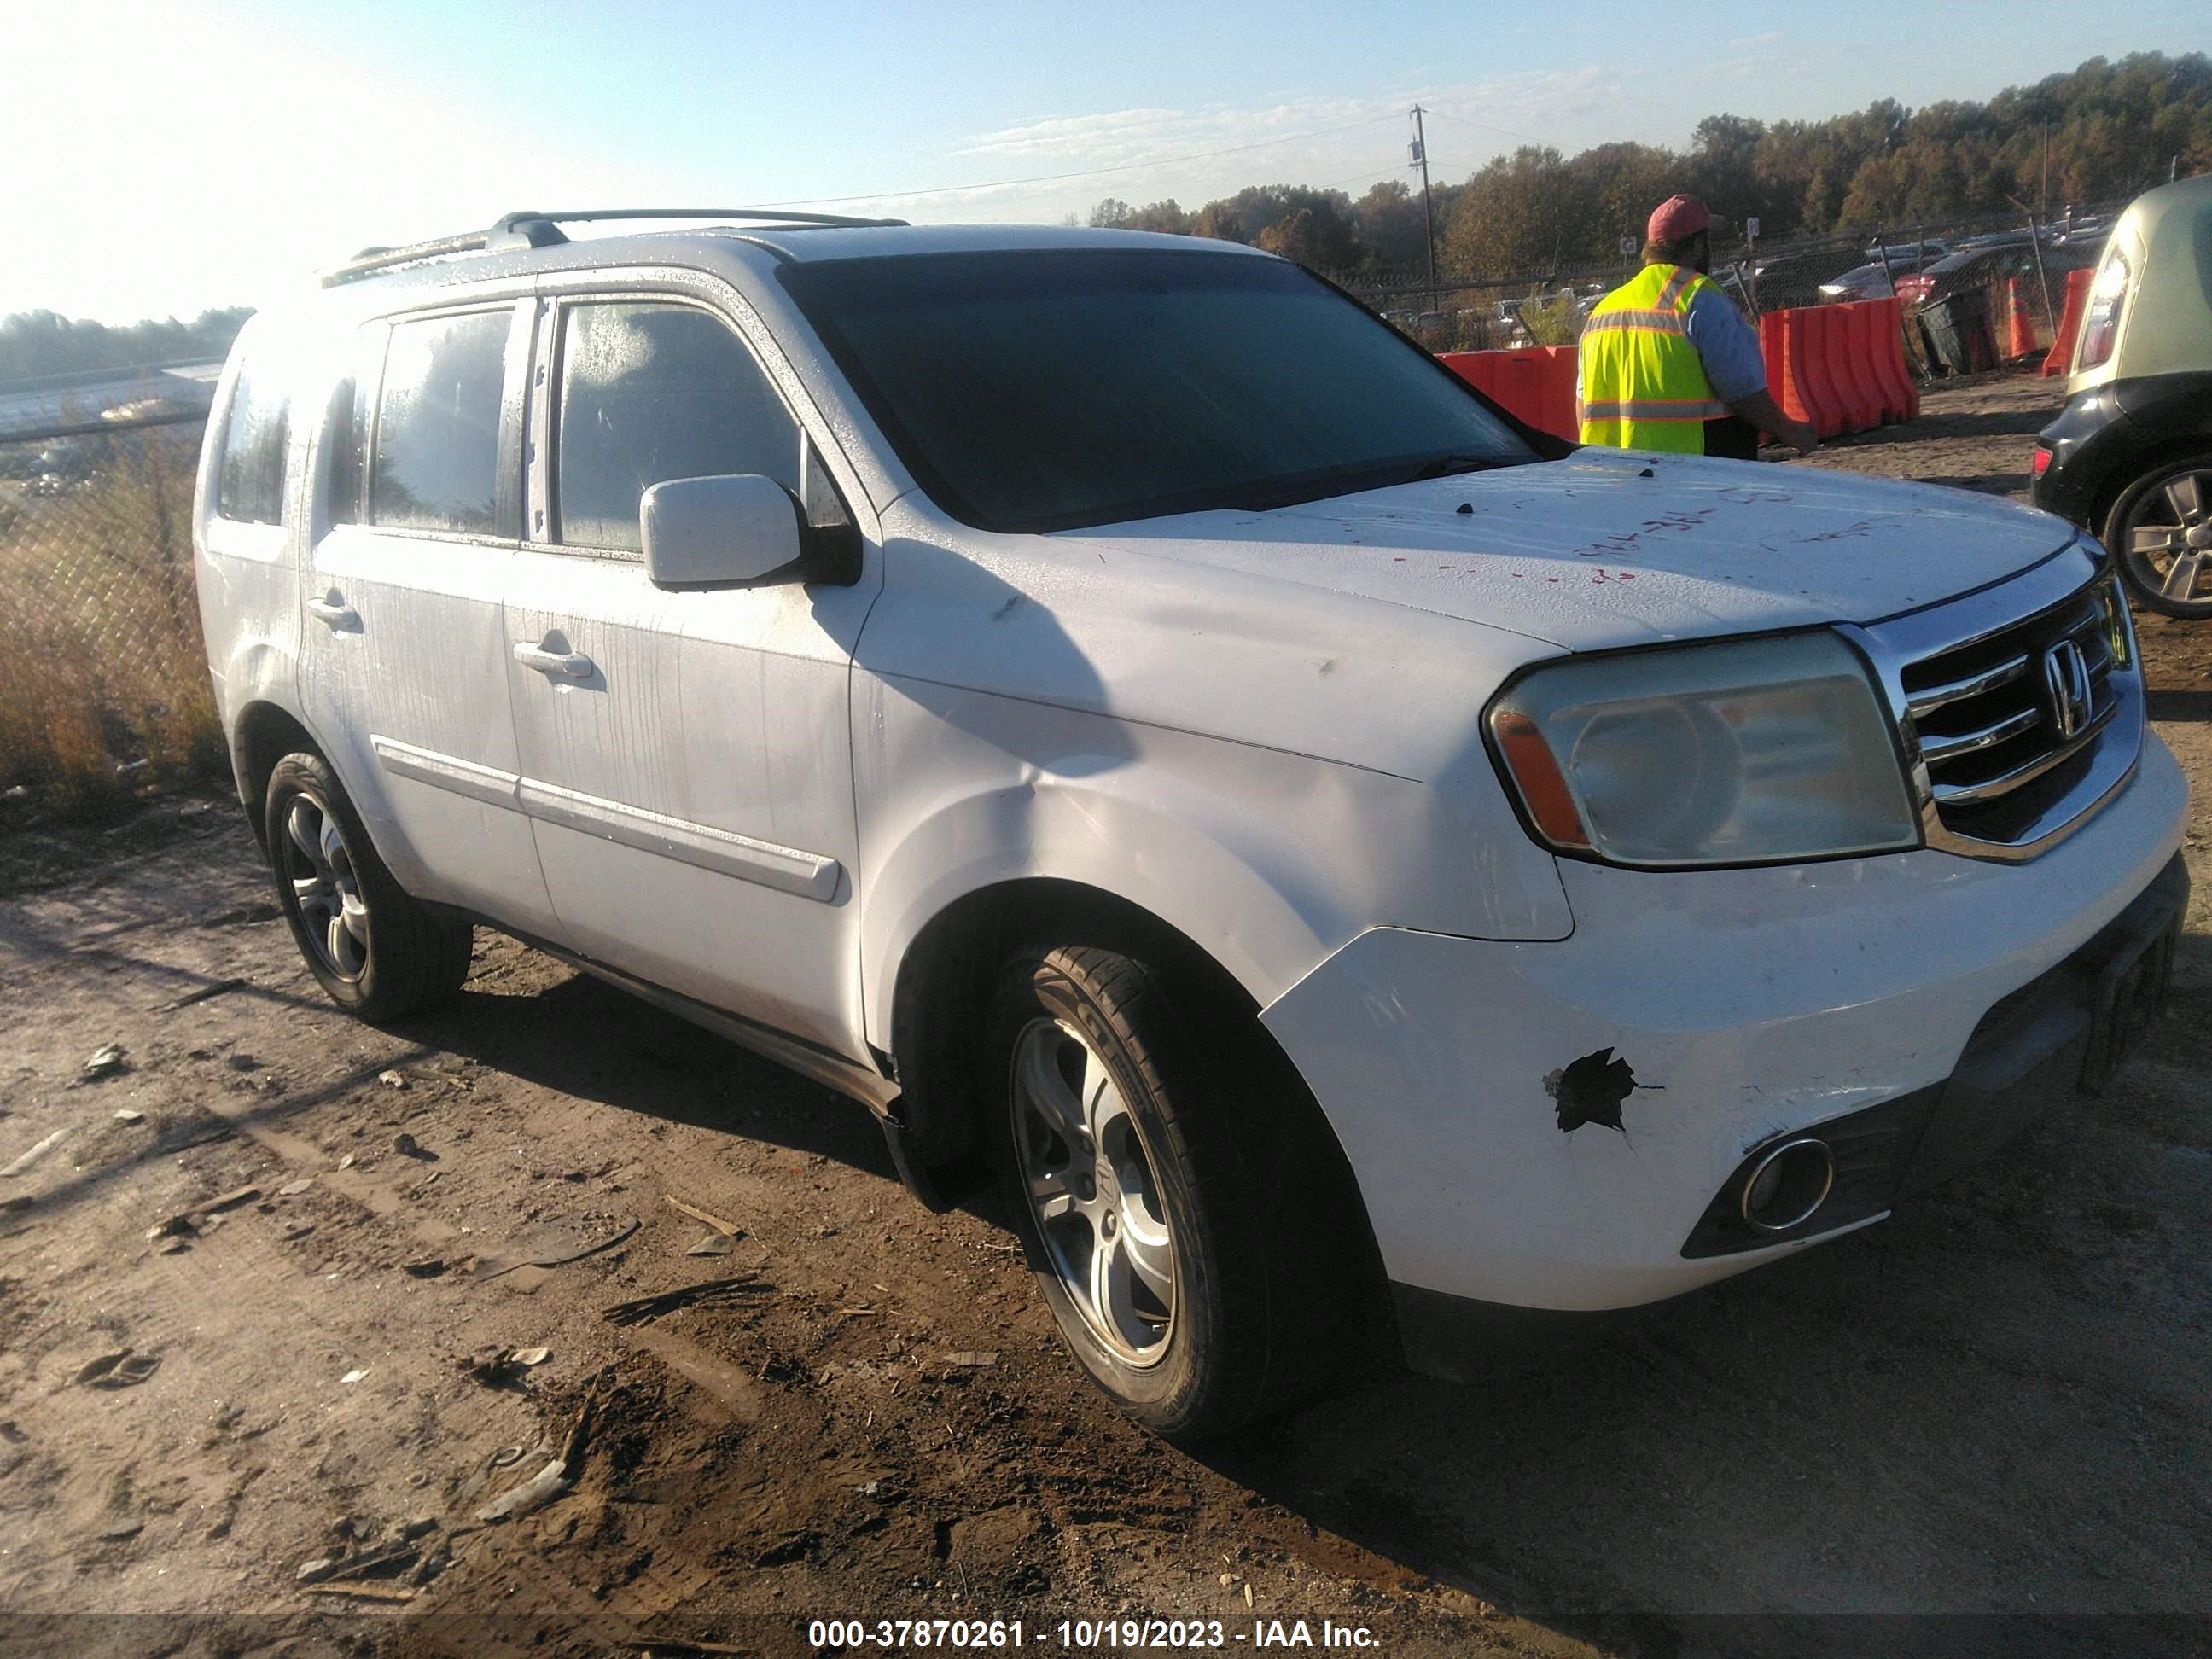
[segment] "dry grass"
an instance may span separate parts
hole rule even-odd
[[[0,481],[0,637],[8,641],[11,671],[0,678],[0,787],[27,785],[53,808],[79,813],[118,805],[141,782],[178,781],[220,764],[222,748],[193,592],[189,524],[198,434],[192,428],[155,428],[102,439],[86,453],[87,476],[58,495],[33,495],[23,480]]]

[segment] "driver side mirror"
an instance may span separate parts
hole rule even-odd
[[[663,587],[724,586],[757,583],[782,574],[788,580],[805,580],[799,567],[805,551],[804,513],[796,497],[783,485],[763,475],[749,473],[667,480],[647,488],[641,500],[640,518],[646,565],[650,580]]]

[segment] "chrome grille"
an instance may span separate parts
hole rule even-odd
[[[1895,666],[1893,695],[1933,841],[1962,842],[1954,850],[2012,848],[2048,837],[2057,823],[2088,810],[2092,799],[2063,811],[2089,780],[2108,736],[2127,745],[2130,767],[2140,739],[2140,688],[2124,605],[2110,575],[2102,575],[2054,604],[1957,643],[1910,657]],[[2133,716],[2112,730],[2124,709]]]

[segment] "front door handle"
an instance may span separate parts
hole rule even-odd
[[[326,624],[334,631],[360,631],[362,624],[357,611],[334,597],[329,599],[309,599],[305,607],[310,614]]]
[[[555,678],[580,681],[591,679],[596,671],[591,659],[580,653],[556,652],[526,641],[514,642],[512,653],[514,660],[522,665]]]

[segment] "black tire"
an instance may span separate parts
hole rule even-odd
[[[1383,1301],[1379,1266],[1348,1167],[1319,1109],[1250,1012],[1162,961],[1099,945],[1040,945],[1016,952],[1002,971],[988,1015],[985,1055],[1002,1182],[1015,1226],[1066,1345],[1093,1380],[1131,1416],[1167,1438],[1188,1443],[1224,1434],[1261,1416],[1306,1402],[1364,1375],[1387,1328],[1374,1318]],[[1111,1316],[1088,1312],[1068,1285],[1088,1276],[1072,1262],[1069,1237],[1110,1237],[1113,1222],[1066,1212],[1048,1224],[1030,1197],[1043,1115],[1030,1109],[1024,1143],[1023,1066],[1029,1033],[1044,1048],[1073,1036],[1103,1066],[1135,1129],[1150,1170],[1140,1181],[1109,1178],[1112,1159],[1084,1164],[1115,1135],[1130,1138],[1120,1123],[1066,1158],[1072,1189],[1085,1168],[1094,1202],[1164,1222],[1174,1264],[1172,1297],[1138,1311],[1156,1340],[1136,1356],[1116,1348]],[[1133,1221],[1121,1229],[1124,1243],[1138,1237]]]
[[[2169,459],[2146,472],[2119,495],[2106,519],[2103,538],[2133,603],[2168,616],[2187,619],[2212,618],[2212,452]],[[2168,592],[2178,583],[2183,592]]]
[[[457,991],[469,972],[474,931],[470,924],[421,905],[404,892],[378,855],[352,804],[324,758],[302,750],[284,757],[272,769],[264,801],[264,837],[278,902],[308,968],[334,1004],[368,1022],[386,1023],[430,1006]],[[350,925],[344,918],[349,896],[359,907]],[[295,820],[316,832],[295,839]],[[321,851],[319,861],[306,843],[311,839]],[[335,832],[335,848],[320,832]]]

